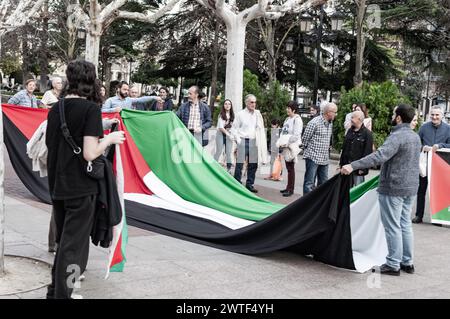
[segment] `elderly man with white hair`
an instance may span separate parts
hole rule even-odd
[[[321,115],[314,118],[308,123],[303,136],[304,157],[306,168],[303,187],[303,196],[313,190],[316,174],[318,178],[318,186],[324,183],[328,180],[328,167],[330,155],[330,149],[332,133],[332,122],[336,116],[338,108],[336,104],[332,103],[327,103],[324,107]]]
[[[44,106],[48,108],[53,106],[56,102],[58,102],[62,89],[63,85],[62,80],[60,77],[53,77],[51,81],[52,87],[52,89],[45,92],[41,102]]]
[[[365,127],[363,123],[365,118],[363,111],[354,111],[351,116],[351,125],[345,137],[339,165],[341,167],[366,156],[372,153],[373,145],[373,141],[372,132]],[[368,169],[361,169],[353,172],[352,187],[364,182],[364,176],[368,174]]]
[[[263,118],[259,110],[256,110],[257,99],[255,95],[250,94],[245,97],[246,108],[237,113],[231,129],[231,133],[234,137],[238,146],[237,147],[237,157],[235,171],[234,175],[235,179],[241,183],[242,171],[245,159],[247,162],[247,173],[246,188],[253,193],[259,192],[254,187],[255,177],[258,166],[258,162],[265,164],[267,163],[267,148],[265,131]]]
[[[418,134],[421,140],[424,152],[435,151],[441,148],[450,148],[450,126],[443,121],[444,113],[442,109],[438,106],[432,106],[430,113],[430,121],[421,126]],[[421,223],[424,215],[425,199],[428,183],[428,178],[419,176],[419,187],[417,197],[417,206],[416,215],[412,223]]]

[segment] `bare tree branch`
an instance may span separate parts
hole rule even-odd
[[[28,0],[26,1],[19,1],[18,5],[11,15],[10,14],[6,20],[0,20],[0,35],[4,35],[5,33],[10,32],[26,24],[27,21],[36,14],[39,9],[41,8],[45,1],[46,0],[36,0],[34,4],[31,9],[27,10],[28,6],[34,2],[34,0]],[[1,7],[1,14],[3,18],[7,15],[9,6],[11,7],[8,0],[5,5]]]
[[[117,18],[130,19],[136,20],[144,22],[153,23],[170,11],[175,7],[175,5],[184,0],[171,0],[171,1],[161,8],[152,14],[150,15],[147,13],[130,12],[122,11],[116,11],[117,17]]]
[[[106,6],[101,12],[99,17],[101,21],[105,21],[111,17],[109,16],[115,15],[115,11],[119,9],[124,5],[126,4],[127,0],[115,0]]]
[[[258,3],[249,8],[246,9],[242,11],[239,15],[243,20],[243,21],[247,23],[255,19],[264,15],[268,5],[269,1],[270,0],[258,0]]]

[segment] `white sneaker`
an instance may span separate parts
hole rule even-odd
[[[81,295],[72,293],[71,295],[71,299],[83,299],[83,296]]]

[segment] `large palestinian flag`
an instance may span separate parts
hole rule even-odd
[[[428,152],[428,179],[429,185],[430,209],[432,223],[450,225],[450,153],[450,149],[441,149],[436,152]]]
[[[261,254],[283,249],[306,255],[311,255],[317,260],[334,266],[362,272],[385,262],[387,251],[383,228],[380,221],[376,190],[378,178],[371,180],[350,191],[350,177],[337,175],[314,191],[286,206],[273,203],[255,196],[228,174],[200,145],[172,112],[150,112],[123,110],[121,114],[121,128],[126,134],[126,142],[117,149],[114,164],[119,186],[123,191],[127,224],[181,239],[239,253],[250,254]],[[46,117],[47,111],[3,105],[5,141],[14,168],[26,187],[41,200],[49,202],[47,181],[31,170],[31,163],[26,154],[26,143],[35,130]],[[117,246],[123,248],[125,239],[123,226]],[[123,260],[123,250],[117,250],[117,261]]]

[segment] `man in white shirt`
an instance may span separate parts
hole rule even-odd
[[[258,120],[258,115],[259,111],[256,110],[256,98],[254,95],[248,94],[245,99],[246,108],[237,113],[235,120],[233,123],[232,130],[235,136],[238,145],[236,166],[234,175],[235,179],[241,182],[243,163],[246,159],[248,164],[247,169],[247,173],[246,188],[255,193],[259,192],[254,187],[255,176],[258,166],[258,146],[256,142],[256,135]]]

